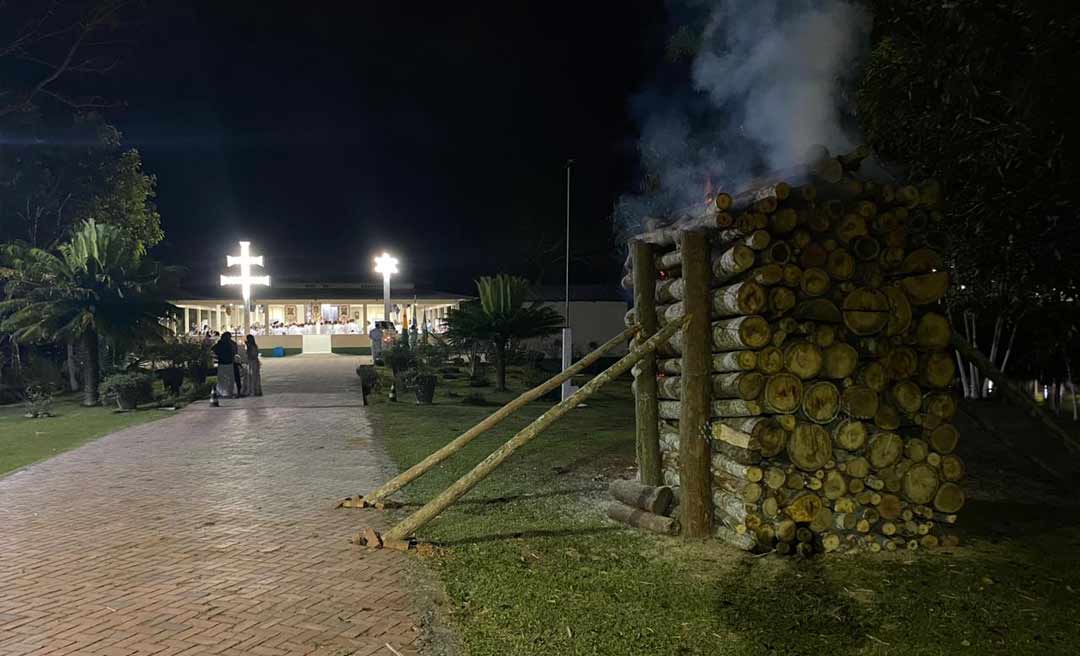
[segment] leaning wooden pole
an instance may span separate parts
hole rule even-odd
[[[706,437],[711,397],[711,356],[712,344],[709,289],[710,275],[709,246],[704,231],[686,231],[681,234],[682,271],[685,288],[685,312],[690,318],[684,330],[681,363],[681,405],[679,427],[680,507],[680,523],[684,537],[710,537],[712,532],[711,449]]]
[[[1013,382],[980,352],[958,334],[953,331],[952,336],[952,343],[959,353],[970,362],[1005,393],[1006,397],[1011,399],[1026,410],[1049,431],[1055,435],[1069,451],[1076,453],[1080,452],[1080,442],[1061,427],[1048,412],[1035,403],[1033,399]]]
[[[663,484],[658,418],[658,403],[655,353],[650,352],[644,356],[634,369],[635,375],[634,385],[636,436],[636,449],[640,480],[644,485],[655,486]],[[634,297],[635,313],[640,330],[635,339],[640,344],[656,333],[658,326],[655,297],[656,271],[653,248],[643,241],[635,240],[631,242],[633,265]]]
[[[652,352],[661,344],[665,342],[685,323],[686,319],[670,324],[642,344],[636,346],[624,357],[591,380],[571,396],[540,416],[444,491],[410,516],[391,529],[383,538],[385,543],[400,543],[412,535],[418,529],[429,522],[478,484],[514,452],[537,437],[542,431],[616,377],[626,372],[645,355]]]
[[[525,405],[537,399],[560,386],[563,382],[580,373],[618,345],[626,343],[638,330],[638,326],[631,326],[584,357],[572,366],[519,396],[421,461],[384,484],[363,500],[372,503],[383,499],[406,486],[419,477],[460,450],[480,435],[494,427]]]

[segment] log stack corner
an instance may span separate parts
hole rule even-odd
[[[819,147],[807,169],[733,196],[722,192],[688,214],[635,237],[635,253],[648,253],[652,261],[628,266],[651,272],[653,295],[637,294],[627,321],[660,326],[683,317],[687,306],[702,307],[702,299],[687,299],[688,290],[701,289],[683,278],[682,232],[705,231],[710,282],[705,307],[711,308],[711,375],[704,377],[707,388],[713,530],[716,536],[747,550],[797,553],[906,550],[956,544],[952,528],[964,503],[964,464],[955,453],[959,433],[951,422],[958,406],[952,390],[956,364],[949,349],[951,326],[939,303],[950,285],[940,255],[933,249],[942,193],[934,181],[898,186],[863,179],[858,173],[865,149],[835,158]],[[680,463],[680,422],[688,381],[702,376],[682,376],[687,365],[683,330],[678,332],[650,366],[635,369],[638,404],[655,404],[654,413],[639,411],[638,417],[657,416],[662,483],[676,488],[697,470]],[[628,271],[623,286],[634,287],[634,275]]]

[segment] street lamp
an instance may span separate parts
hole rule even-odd
[[[375,264],[375,272],[383,274],[384,290],[384,320],[389,320],[390,316],[390,279],[392,274],[398,273],[398,260],[384,251],[380,256],[374,258]]]
[[[240,256],[227,256],[227,267],[240,266],[240,276],[221,275],[220,282],[221,286],[236,285],[241,287],[244,304],[244,332],[246,336],[250,331],[250,312],[252,293],[252,285],[270,286],[270,277],[266,275],[260,276],[252,276],[251,266],[263,267],[263,256],[250,256],[250,241],[240,241]]]

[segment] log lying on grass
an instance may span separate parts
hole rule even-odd
[[[657,486],[644,485],[636,481],[619,479],[609,483],[609,492],[618,502],[658,515],[666,515],[672,503],[673,497],[672,488],[663,485]]]
[[[608,505],[607,510],[608,517],[633,527],[664,535],[673,535],[677,533],[679,528],[678,521],[673,518],[655,514],[620,502],[613,502]]]

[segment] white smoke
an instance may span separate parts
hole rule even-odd
[[[705,26],[691,65],[689,89],[647,90],[632,103],[642,125],[640,149],[643,167],[653,180],[649,193],[622,198],[616,209],[617,227],[635,229],[645,214],[659,217],[702,202],[707,181],[716,189],[738,191],[759,175],[800,165],[810,145],[823,144],[835,153],[850,148],[855,140],[844,126],[843,90],[849,86],[860,55],[867,42],[870,20],[864,8],[842,0],[722,0],[708,4],[692,0],[671,1],[669,7],[677,22],[688,20]],[[702,7],[709,9],[702,24]]]

